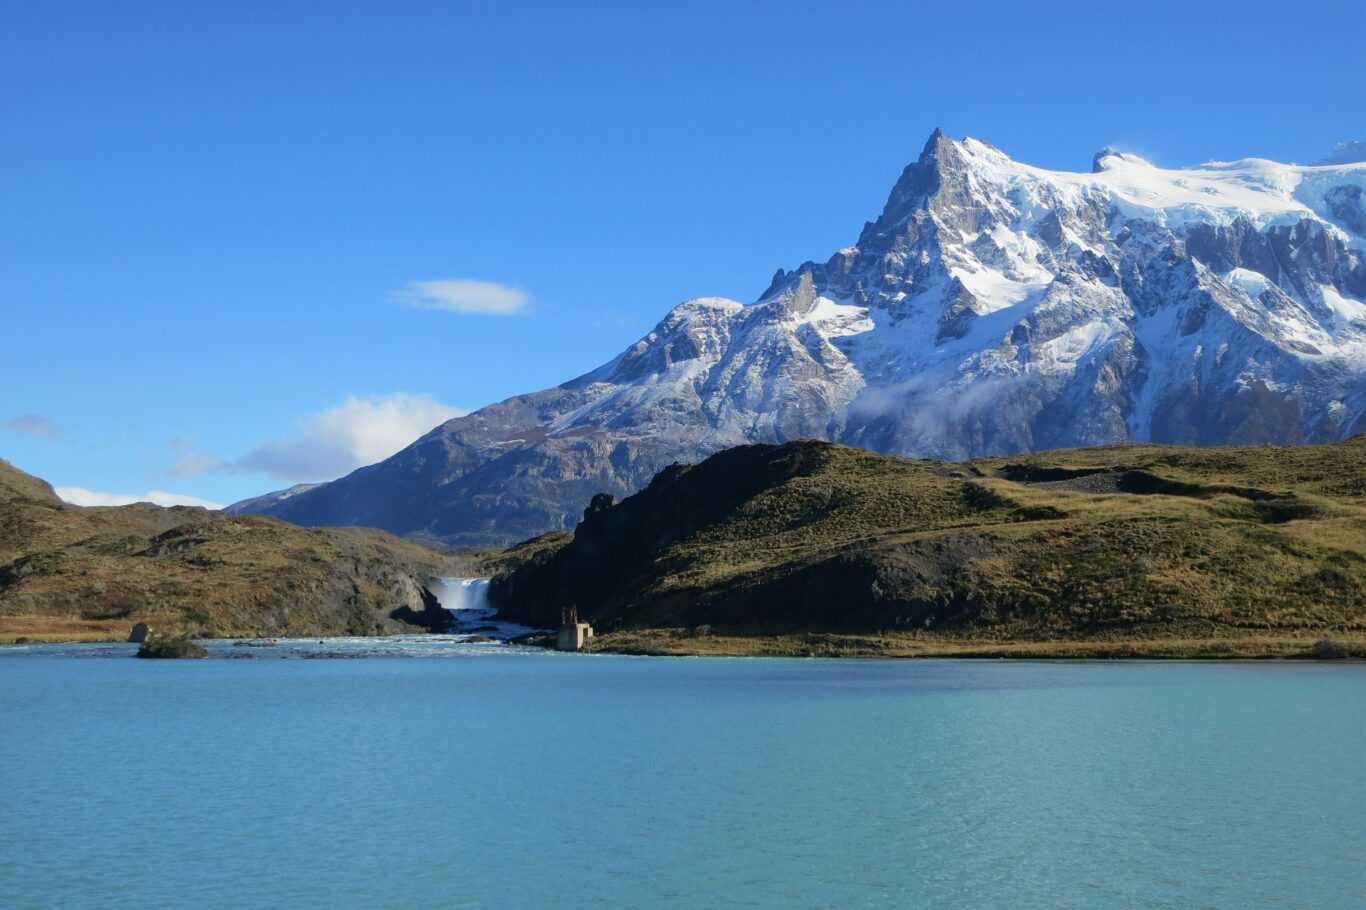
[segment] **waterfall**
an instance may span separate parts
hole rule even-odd
[[[443,608],[450,612],[454,620],[453,635],[469,637],[478,636],[502,641],[539,630],[515,623],[499,621],[495,616],[497,610],[489,601],[490,578],[484,577],[447,577],[439,580],[433,592]]]
[[[486,577],[449,577],[440,579],[435,593],[443,608],[453,612],[475,611],[464,615],[471,618],[490,615],[493,611],[488,599],[490,579]]]

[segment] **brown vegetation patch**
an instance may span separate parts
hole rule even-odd
[[[146,622],[169,635],[224,636],[379,634],[435,628],[447,619],[425,589],[429,579],[447,573],[446,558],[414,543],[366,529],[303,529],[263,516],[234,516],[193,508],[163,508],[145,504],[107,508],[82,508],[63,503],[41,482],[0,461],[0,640],[125,640],[133,623]]]

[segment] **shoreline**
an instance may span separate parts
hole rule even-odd
[[[680,628],[601,633],[580,653],[659,657],[806,657],[864,659],[947,658],[981,660],[1173,660],[1232,661],[1294,660],[1301,661],[1366,660],[1366,634],[1354,631],[1340,633],[1318,632],[1308,635],[1238,636],[1199,638],[1138,638],[1026,640],[819,632],[772,635],[697,634],[694,630]],[[106,629],[83,630],[74,634],[70,629],[0,637],[0,648],[18,645],[127,644],[126,633],[113,635]],[[242,635],[214,636],[209,640],[247,642],[271,639],[321,640],[366,638],[381,641],[394,635]],[[554,650],[554,635],[534,633],[507,639],[495,638],[497,642]],[[443,632],[410,632],[396,635],[439,638],[470,633],[457,627]]]
[[[1366,635],[1359,633],[1316,633],[1311,636],[1272,636],[1083,640],[1048,640],[958,639],[915,636],[808,633],[769,636],[695,635],[684,628],[605,633],[592,639],[584,653],[616,654],[638,656],[746,656],[916,659],[920,658],[1058,660],[1366,660]]]

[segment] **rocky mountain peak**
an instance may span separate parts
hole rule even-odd
[[[594,494],[628,495],[669,463],[694,461],[735,444],[819,438],[897,454],[954,458],[1135,441],[1196,444],[1328,442],[1366,430],[1366,164],[1305,168],[1254,159],[1172,170],[1110,148],[1097,155],[1091,173],[1055,172],[1022,164],[985,142],[935,133],[893,186],[880,217],[826,261],[778,271],[764,294],[751,304],[706,297],[676,306],[653,330],[603,367],[556,388],[523,395],[452,420],[393,457],[340,480],[252,508],[305,524],[366,524],[463,543],[508,543],[548,529],[571,527]]]
[[[1315,162],[1316,165],[1339,165],[1366,162],[1366,141],[1347,141],[1336,143],[1328,156],[1320,161]]]
[[[884,246],[890,243],[889,237],[918,212],[923,210],[928,200],[937,195],[946,183],[952,183],[955,175],[964,169],[964,161],[958,143],[937,128],[926,143],[916,161],[906,167],[892,189],[878,219],[865,225],[857,245],[861,249]]]
[[[1122,151],[1111,146],[1107,146],[1096,153],[1093,159],[1091,174],[1101,174],[1116,168],[1127,166],[1133,166],[1157,169],[1153,164],[1135,153]]]
[[[1095,153],[1093,157],[1092,164],[1091,173],[1100,173],[1106,169],[1105,160],[1119,155],[1119,151],[1112,146],[1107,145]]]

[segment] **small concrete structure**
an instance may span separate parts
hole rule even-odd
[[[578,622],[571,625],[562,625],[558,633],[556,650],[565,651],[579,651],[583,649],[589,639],[593,637],[593,629],[589,623]]]
[[[132,627],[127,641],[131,643],[145,643],[152,634],[153,631],[147,623],[137,623]]]
[[[578,620],[576,607],[570,607],[562,610],[562,623],[557,636],[556,649],[562,651],[582,651],[589,639],[593,637],[593,630],[590,624]]]

